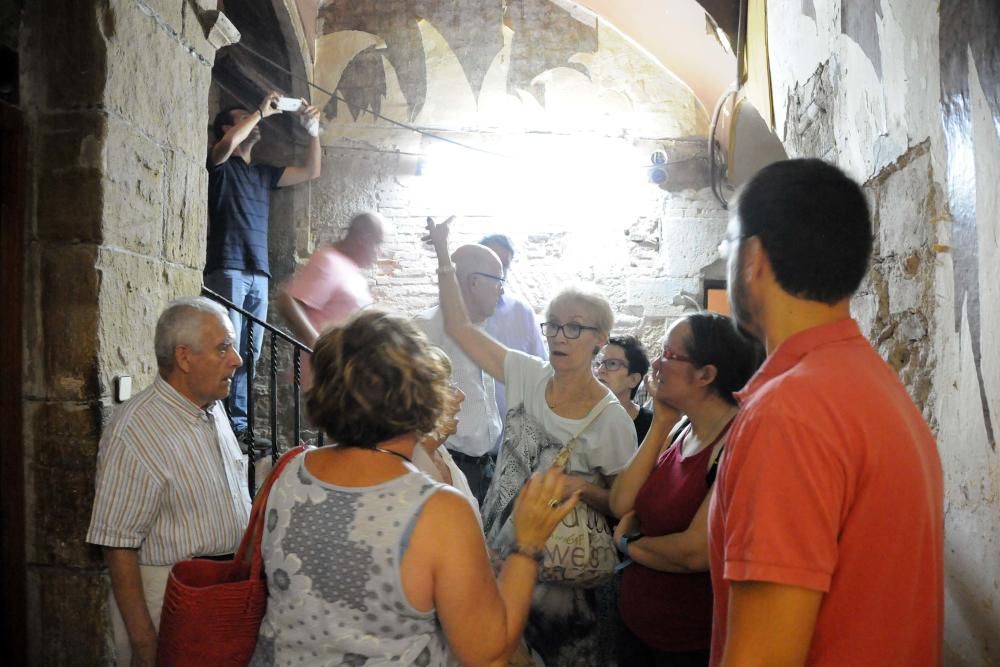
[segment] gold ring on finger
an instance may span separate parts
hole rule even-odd
[[[550,508],[554,508],[558,506],[560,504],[558,499],[554,498],[548,501],[548,505]]]

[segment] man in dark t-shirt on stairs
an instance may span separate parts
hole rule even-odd
[[[270,190],[298,184],[317,178],[320,173],[319,110],[302,99],[297,113],[302,125],[310,135],[306,160],[301,166],[280,167],[251,163],[251,152],[261,137],[260,122],[270,116],[283,112],[278,107],[279,93],[271,91],[253,111],[238,106],[224,109],[215,116],[213,128],[217,141],[210,151],[207,161],[209,175],[208,224],[208,246],[204,277],[205,285],[261,320],[267,319],[269,277],[268,250],[268,225]],[[241,443],[247,426],[247,364],[255,363],[260,354],[264,329],[257,325],[244,327],[243,315],[231,310],[230,316],[238,342],[238,351],[247,362],[234,376],[230,396],[230,412],[234,429]],[[248,335],[253,335],[254,359],[249,358]]]

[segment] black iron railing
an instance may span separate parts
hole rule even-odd
[[[253,322],[269,333],[269,385],[270,389],[269,416],[271,439],[270,455],[273,465],[279,457],[278,402],[278,343],[282,342],[292,347],[293,390],[292,420],[293,447],[301,441],[302,426],[301,413],[301,357],[303,353],[312,353],[311,349],[300,341],[265,321],[260,320],[244,309],[203,285],[202,294],[229,309],[240,313],[243,317],[243,327],[249,327]],[[253,335],[246,335],[248,350],[238,350],[244,360],[247,376],[247,427],[241,444],[246,446],[248,458],[248,487],[252,498],[256,489],[255,462],[260,456],[268,454],[267,449],[257,447],[255,432],[256,400],[256,371],[254,361],[255,351]],[[242,332],[235,332],[238,341],[242,339]],[[322,444],[322,430],[318,436],[318,444]]]

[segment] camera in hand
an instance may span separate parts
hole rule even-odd
[[[282,111],[298,112],[302,106],[302,100],[297,98],[289,97],[279,97],[274,104],[275,108]]]

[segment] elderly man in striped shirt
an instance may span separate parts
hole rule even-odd
[[[235,348],[234,332],[224,309],[202,297],[180,299],[170,304],[158,319],[154,343],[159,373],[153,384],[118,410],[102,437],[98,459],[95,498],[87,542],[103,546],[111,580],[111,614],[119,665],[155,665],[157,635],[162,598],[171,564],[191,557],[229,555],[236,549],[249,518],[250,502],[244,483],[247,465],[220,400],[228,396],[233,376],[242,361]]]

